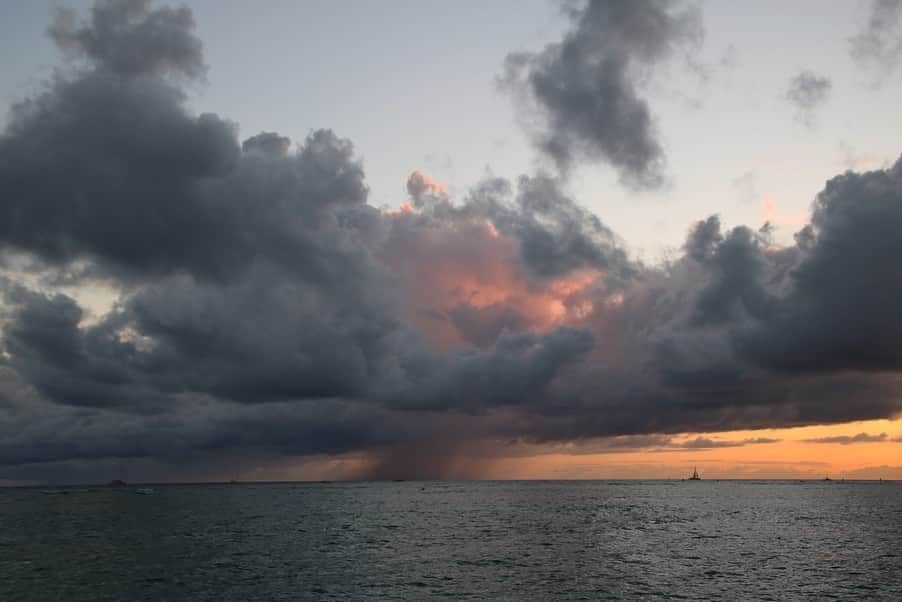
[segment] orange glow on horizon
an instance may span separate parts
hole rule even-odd
[[[672,437],[672,444],[678,445],[701,437],[722,443],[764,438],[781,440],[777,442],[697,450],[657,447],[600,453],[590,453],[592,442],[573,442],[541,445],[490,443],[475,444],[470,454],[449,452],[441,461],[453,464],[453,470],[433,478],[506,480],[513,479],[686,479],[696,466],[703,479],[823,479],[826,475],[833,479],[869,479],[902,480],[902,420],[872,420],[831,425],[716,433],[687,433]],[[380,453],[358,452],[344,456],[302,460],[291,469],[286,465],[281,466],[280,478],[316,480],[325,478],[334,480],[367,478],[367,470],[380,460]],[[881,441],[852,443],[814,443],[807,440],[831,437],[852,437],[864,432],[873,436],[885,435]]]
[[[780,440],[773,443],[755,443],[738,446],[695,450],[654,448],[607,453],[578,453],[578,449],[566,453],[567,446],[547,446],[548,453],[541,453],[541,446],[536,446],[536,455],[495,459],[489,474],[499,478],[612,478],[617,479],[640,478],[687,478],[696,465],[703,478],[754,478],[822,479],[826,476],[835,479],[902,479],[902,420],[872,420],[830,425],[748,431],[736,431],[712,434],[688,433],[674,437],[673,442],[679,444],[701,437],[721,442],[734,442],[763,438]],[[853,437],[861,433],[882,440],[844,443],[834,442],[815,443],[814,439]]]

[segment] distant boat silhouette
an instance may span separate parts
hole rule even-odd
[[[823,480],[824,481],[832,481],[832,479],[827,475],[826,474]]]
[[[694,467],[693,473],[691,477],[687,480],[701,480],[701,479],[697,471],[697,467]]]

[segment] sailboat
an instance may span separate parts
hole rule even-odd
[[[691,477],[687,480],[701,480],[701,479],[697,471],[697,467],[694,467],[693,473]]]

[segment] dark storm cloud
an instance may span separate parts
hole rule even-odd
[[[584,209],[560,190],[558,182],[550,178],[540,176],[520,179],[516,212],[499,212],[493,216],[493,221],[501,232],[509,231],[519,240],[523,259],[532,270],[542,276],[563,274],[580,268],[593,267],[607,271],[611,276],[630,277],[638,269],[627,259],[623,246],[611,230],[594,215]]]
[[[706,268],[709,274],[709,280],[701,290],[696,302],[693,322],[698,325],[713,325],[740,321],[746,316],[753,318],[763,318],[770,310],[773,302],[761,282],[762,274],[765,268],[759,236],[747,227],[737,227],[721,236],[719,221],[715,216],[698,224],[691,232],[686,245],[687,253]]]
[[[176,402],[175,394],[197,393],[244,403],[351,396],[380,400],[387,407],[478,410],[496,405],[517,404],[541,395],[547,383],[569,362],[592,348],[592,336],[584,330],[560,329],[542,335],[502,334],[490,349],[436,355],[426,350],[412,334],[406,336],[396,324],[377,314],[353,316],[350,306],[334,316],[323,306],[304,307],[309,290],[265,277],[241,283],[241,288],[206,288],[186,279],[142,291],[95,326],[77,327],[83,312],[73,300],[60,294],[50,297],[14,288],[6,300],[13,309],[4,329],[5,348],[11,357],[8,364],[29,380],[40,392],[59,403],[80,406],[109,407],[138,412],[157,412]]]
[[[766,236],[740,227],[723,236],[717,223],[710,219],[694,227],[686,246],[691,261],[670,285],[693,282],[686,322],[668,321],[657,338],[655,362],[666,382],[696,399],[687,399],[687,411],[704,407],[707,394],[710,409],[719,405],[718,396],[730,397],[731,413],[739,412],[748,396],[761,411],[772,412],[774,421],[784,423],[817,417],[827,422],[864,417],[892,416],[901,410],[893,397],[900,384],[893,372],[899,369],[902,316],[894,300],[901,293],[897,258],[902,256],[902,245],[893,233],[902,223],[902,160],[888,169],[859,174],[849,172],[831,179],[816,199],[810,224],[797,235],[797,245],[781,249],[770,247]]]
[[[425,423],[413,430],[408,417],[395,415],[369,406],[338,400],[270,404],[265,412],[256,411],[253,407],[232,405],[197,397],[165,413],[138,415],[60,407],[34,409],[4,425],[4,436],[0,445],[0,465],[34,464],[72,459],[129,458],[152,458],[175,464],[191,461],[193,456],[255,452],[272,456],[338,453],[391,443],[414,441],[426,428]]]
[[[480,347],[488,345],[495,341],[501,332],[507,330],[518,331],[528,327],[526,318],[515,309],[505,304],[496,304],[483,307],[475,307],[471,305],[461,303],[448,312],[448,318],[462,335],[464,339]]]
[[[397,474],[411,450],[424,449],[453,475],[457,451],[488,441],[559,442],[624,436],[632,445],[677,450],[769,443],[768,439],[674,441],[675,434],[829,423],[896,416],[902,409],[902,313],[898,257],[902,257],[902,160],[889,169],[836,176],[817,196],[810,222],[787,248],[773,245],[768,228],[724,227],[715,215],[691,227],[682,255],[659,267],[633,262],[612,230],[568,195],[562,180],[542,173],[512,181],[489,177],[456,202],[441,184],[418,172],[407,181],[412,207],[385,213],[368,205],[363,169],[351,143],[328,130],[315,130],[295,147],[281,134],[265,131],[238,144],[236,126],[212,114],[192,115],[180,83],[203,73],[190,13],[133,2],[100,3],[86,25],[64,17],[54,25],[54,39],[85,61],[57,75],[43,92],[15,106],[0,140],[0,248],[6,260],[0,286],[0,462],[20,477],[19,466],[124,458],[176,465],[236,454],[282,457],[379,450],[375,474]],[[694,12],[674,13],[669,4],[594,4],[573,13],[575,28],[562,45],[530,58],[530,73],[545,79],[589,67],[568,53],[587,48],[598,63],[612,63],[621,95],[634,92],[633,70],[669,56],[695,26]],[[70,291],[98,283],[115,292],[115,304],[97,315]],[[615,163],[627,178],[655,175],[655,153],[649,161]],[[610,137],[595,133],[575,146],[611,159]],[[442,341],[415,319],[427,315],[455,335]],[[553,115],[568,141],[581,121]],[[460,297],[454,292],[477,271],[481,277]]]
[[[633,2],[592,0],[584,4],[568,4],[565,11],[573,25],[561,42],[549,45],[539,53],[518,53],[507,56],[502,84],[533,103],[545,120],[544,128],[536,134],[536,145],[564,171],[582,159],[605,161],[617,170],[623,183],[636,189],[660,186],[664,179],[665,152],[659,139],[651,110],[639,89],[642,79],[658,64],[679,52],[690,49],[702,36],[701,16],[696,7],[680,9],[676,3],[663,0],[644,0]]]
[[[848,172],[829,181],[814,203],[811,223],[797,235],[797,245],[779,249],[771,247],[766,236],[741,227],[721,235],[718,221],[710,219],[695,226],[687,242],[687,264],[677,267],[665,287],[689,288],[678,297],[670,290],[661,298],[678,304],[668,310],[678,318],[664,322],[655,337],[655,364],[672,392],[681,391],[693,397],[685,400],[688,413],[707,405],[712,409],[722,402],[718,398],[729,398],[730,413],[740,413],[746,397],[777,422],[784,423],[820,415],[824,421],[894,415],[900,409],[893,397],[900,384],[892,372],[899,369],[902,316],[895,300],[899,294],[898,259],[902,254],[899,238],[892,233],[902,224],[902,161],[888,169],[859,174]],[[667,307],[659,300],[657,310]]]
[[[160,401],[160,395],[155,391],[137,387],[128,373],[129,361],[133,356],[131,345],[121,343],[100,327],[87,335],[77,327],[84,316],[82,308],[72,299],[61,294],[46,296],[9,283],[3,283],[4,303],[9,314],[3,326],[3,349],[9,356],[8,365],[36,388],[52,398],[60,398],[73,405],[122,406],[139,403],[146,408],[156,406]],[[98,352],[92,352],[95,345],[102,347]]]
[[[612,281],[629,280],[638,276],[643,267],[627,258],[624,244],[598,217],[582,207],[566,194],[559,179],[543,174],[533,176],[522,176],[518,179],[514,195],[511,183],[501,178],[489,179],[472,189],[465,203],[459,207],[445,203],[434,208],[432,215],[441,220],[484,218],[489,220],[499,232],[518,241],[521,260],[535,276],[543,278],[559,276],[584,268],[604,269]]]
[[[399,317],[393,277],[373,254],[393,223],[367,204],[363,172],[350,143],[325,130],[315,131],[291,154],[288,139],[269,131],[237,144],[234,126],[213,115],[192,116],[184,106],[185,96],[171,76],[198,76],[202,63],[190,13],[127,3],[98,3],[87,25],[62,15],[52,27],[54,40],[88,59],[84,68],[57,77],[46,92],[16,106],[0,144],[0,189],[4,190],[0,242],[8,252],[39,258],[44,268],[70,271],[73,284],[99,279],[120,286],[121,297],[110,311],[96,319],[65,294],[39,292],[11,280],[4,280],[3,362],[42,404],[61,404],[80,417],[65,430],[46,412],[8,429],[22,433],[5,452],[8,462],[43,462],[74,457],[137,457],[248,445],[297,454],[331,453],[408,440],[410,436],[382,428],[378,423],[407,421],[385,413],[398,406],[413,416],[419,408],[473,411],[536,399],[565,366],[592,349],[592,336],[586,330],[562,328],[542,334],[510,333],[484,340],[485,350],[436,354]],[[565,229],[542,234],[554,246],[556,237],[579,238]],[[552,207],[539,209],[551,229],[559,216]],[[266,411],[251,412],[233,404],[265,403]],[[560,268],[569,269],[599,258],[591,256]],[[120,50],[135,45],[142,53],[122,56]],[[439,187],[432,187],[436,202],[447,200]],[[351,423],[340,407],[356,407]],[[17,393],[10,383],[3,398]],[[42,445],[56,431],[55,444]]]
[[[902,316],[898,311],[900,242],[893,232],[902,225],[902,160],[888,169],[859,174],[849,172],[830,180],[815,201],[811,223],[797,234],[797,244],[779,249],[771,244],[768,231],[737,227],[724,232],[716,216],[695,224],[686,240],[685,255],[660,269],[651,269],[623,290],[623,301],[600,312],[595,332],[599,351],[596,363],[587,363],[575,380],[557,382],[552,390],[558,399],[568,399],[564,413],[556,401],[536,409],[544,418],[530,425],[538,441],[561,440],[597,435],[709,431],[836,422],[898,416],[902,379],[898,378]]]
[[[189,116],[183,111],[178,90],[157,79],[125,79],[99,69],[72,80],[56,79],[52,91],[14,106],[7,131],[0,141],[0,185],[5,193],[0,222],[0,238],[5,246],[34,253],[51,263],[64,263],[88,254],[115,268],[143,272],[163,272],[182,266],[199,273],[221,273],[227,268],[213,248],[222,247],[226,219],[216,219],[218,208],[194,196],[201,180],[229,172],[239,156],[233,126],[213,115]]]
[[[859,443],[870,443],[885,442],[889,440],[886,433],[882,433],[874,435],[863,432],[853,436],[835,436],[807,439],[803,441],[810,443],[822,443],[848,445]]]
[[[90,23],[78,24],[75,13],[64,9],[58,10],[54,21],[48,29],[49,35],[60,48],[77,56],[84,56],[101,68],[123,76],[154,74],[178,74],[192,79],[203,76],[206,69],[203,61],[201,41],[191,33],[194,27],[193,15],[187,7],[170,8],[166,7],[151,9],[152,0],[99,0],[92,7]]]
[[[692,386],[671,383],[659,378],[651,369],[631,375],[579,375],[579,390],[568,390],[568,396],[561,395],[559,380],[545,404],[531,407],[519,426],[523,440],[539,443],[581,440],[587,438],[650,433],[720,432],[724,431],[788,427],[891,417],[899,412],[900,383],[860,377],[782,378],[754,379],[747,377],[724,382],[719,374],[708,375],[699,368],[694,369],[695,381]],[[740,364],[740,369],[751,370]]]
[[[582,329],[560,328],[542,335],[501,333],[490,350],[464,350],[451,352],[435,360],[439,365],[433,367],[421,360],[416,367],[424,370],[411,370],[412,386],[390,393],[391,405],[430,409],[454,409],[478,412],[497,406],[509,406],[541,401],[548,385],[563,368],[593,348],[592,334]]]
[[[285,260],[304,253],[330,235],[341,236],[338,213],[355,205],[366,211],[362,168],[353,158],[352,146],[328,131],[313,132],[293,157],[242,155],[236,141],[233,126],[208,113],[196,118],[186,113],[174,89],[157,79],[124,80],[98,70],[71,81],[58,80],[51,92],[14,107],[11,126],[0,140],[0,185],[6,192],[6,201],[0,209],[0,241],[8,248],[32,252],[49,263],[66,264],[85,257],[117,275],[160,275],[180,269],[200,278],[226,279],[252,263],[262,254]],[[246,196],[251,192],[279,195],[281,202],[251,205]]]
[[[6,244],[36,252],[46,261],[94,260],[92,273],[123,275],[130,287],[151,276],[155,281],[138,287],[98,324],[79,330],[80,310],[71,299],[40,297],[11,299],[19,309],[6,329],[8,345],[14,345],[12,361],[53,398],[80,405],[147,404],[159,396],[142,393],[144,384],[158,391],[202,390],[250,401],[290,395],[333,395],[355,391],[397,325],[390,308],[392,300],[379,267],[371,260],[364,241],[379,221],[378,212],[363,204],[366,194],[359,165],[353,160],[350,145],[324,130],[312,134],[292,157],[250,152],[239,158],[231,170],[216,177],[185,178],[172,193],[150,177],[158,167],[127,166],[138,171],[121,180],[66,181],[78,170],[64,162],[61,171],[51,165],[47,178],[60,174],[46,194],[13,196],[2,208],[12,216],[10,228],[2,232]],[[20,175],[14,162],[5,173],[12,182]],[[11,135],[2,147],[14,147],[22,140]],[[44,315],[59,322],[40,330]],[[136,341],[151,340],[146,349],[127,337],[137,332]],[[104,165],[106,156],[94,158],[94,165]],[[57,329],[64,335],[57,339],[49,334]],[[118,155],[116,145],[106,152]],[[65,313],[51,305],[65,305]]]
[[[826,77],[818,75],[810,71],[805,70],[800,72],[791,79],[786,93],[786,97],[796,110],[796,116],[798,120],[809,125],[813,123],[813,113],[828,100],[832,89],[832,82]]]
[[[287,157],[287,140],[268,132],[246,141],[243,155],[235,136],[236,126],[211,114],[191,115],[184,106],[185,95],[167,76],[174,71],[194,76],[200,63],[200,42],[192,33],[193,21],[187,9],[148,9],[148,2],[103,2],[95,6],[91,23],[71,32],[89,60],[86,69],[55,78],[47,92],[14,106],[6,133],[0,138],[0,185],[5,199],[0,209],[0,244],[8,248],[31,252],[51,264],[69,264],[82,258],[94,262],[94,276],[100,269],[137,278],[183,271],[203,279],[230,279],[261,257],[308,271],[339,268],[330,262],[354,262],[354,252],[343,239],[348,225],[338,213],[368,211],[362,168],[353,156],[352,144],[323,129],[310,134],[296,154]],[[279,198],[277,202],[253,203],[252,196]],[[301,255],[309,257],[302,267],[294,258]],[[131,59],[126,49],[140,49]],[[257,156],[262,148],[270,155]]]
[[[692,226],[684,246],[684,250],[688,256],[697,262],[701,263],[705,263],[711,260],[723,238],[721,231],[721,224],[718,216],[712,215],[705,219],[699,221]]]
[[[291,141],[288,137],[281,136],[277,133],[273,132],[262,132],[245,140],[242,144],[241,147],[244,152],[250,152],[257,151],[262,153],[280,156],[284,156],[289,152]]]
[[[736,338],[741,352],[766,367],[788,372],[832,372],[845,370],[878,371],[898,370],[902,365],[902,310],[896,300],[902,292],[898,258],[902,256],[902,240],[895,232],[902,223],[902,159],[888,169],[862,173],[847,172],[830,180],[816,198],[810,223],[799,233],[799,259],[786,279],[791,286],[763,323]]]
[[[342,303],[340,295],[354,290],[339,291],[288,280],[286,273],[258,268],[247,274],[240,282],[226,286],[199,283],[187,277],[173,277],[140,290],[96,324],[78,328],[83,312],[70,297],[24,293],[8,295],[7,302],[13,309],[4,329],[5,348],[11,357],[9,362],[44,394],[61,403],[84,406],[117,407],[134,411],[157,411],[161,404],[172,404],[171,395],[187,392],[200,392],[248,403],[293,398],[331,397],[362,392],[370,371],[381,374],[381,362],[394,351],[390,342],[397,326],[374,299],[370,306],[364,297]]]
[[[850,39],[850,50],[852,58],[864,67],[876,67],[884,76],[894,71],[902,57],[902,0],[871,0],[869,7],[869,15],[863,29]]]

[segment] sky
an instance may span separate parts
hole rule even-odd
[[[151,480],[410,478],[678,478],[693,470],[718,478],[902,478],[902,315],[899,311],[902,205],[898,102],[902,95],[902,3],[893,0],[741,4],[664,1],[296,2],[269,0],[260,9],[241,2],[99,1],[7,3],[0,8],[0,472],[1,483]]]

